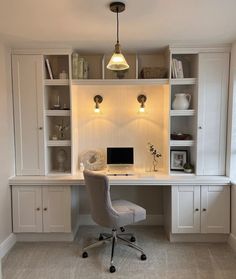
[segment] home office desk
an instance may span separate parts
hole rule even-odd
[[[150,191],[155,187],[162,187],[164,203],[164,226],[168,234],[169,239],[173,241],[194,241],[196,236],[196,240],[203,241],[225,241],[228,236],[230,225],[230,182],[230,178],[223,176],[168,175],[159,173],[140,173],[130,176],[110,176],[110,185],[115,187],[124,186],[143,187],[147,186]],[[31,241],[35,240],[58,241],[73,240],[81,224],[79,221],[79,188],[84,186],[83,173],[76,174],[78,175],[52,176],[18,176],[10,178],[9,183],[12,187],[13,203],[13,227],[14,231],[17,235],[18,240]],[[58,223],[54,223],[56,219]]]

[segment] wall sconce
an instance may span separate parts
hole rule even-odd
[[[96,95],[94,98],[95,105],[94,110],[94,112],[99,113],[100,111],[99,103],[100,104],[101,104],[103,100],[103,97],[100,95]]]
[[[141,94],[137,97],[137,101],[141,104],[139,110],[139,112],[145,112],[145,103],[147,99],[147,97],[145,95]]]

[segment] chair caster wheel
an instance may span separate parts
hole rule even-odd
[[[116,270],[115,266],[110,266],[110,270],[109,268],[110,272],[110,273],[114,273]]]
[[[101,234],[98,239],[100,240],[98,241],[102,241],[104,238]]]
[[[144,254],[141,255],[141,260],[143,261],[147,259],[146,255]]]
[[[82,258],[87,258],[88,257],[88,253],[85,251],[84,253],[83,251]]]
[[[121,232],[125,232],[125,228],[124,227],[120,227]]]
[[[130,239],[131,242],[135,242],[136,240],[136,239],[133,235]]]

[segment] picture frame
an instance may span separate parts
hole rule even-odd
[[[182,171],[184,170],[184,165],[187,161],[187,156],[188,151],[186,150],[171,150],[170,162],[170,166],[171,170]]]

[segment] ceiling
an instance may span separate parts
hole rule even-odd
[[[103,52],[112,51],[115,42],[116,22],[115,14],[109,11],[109,5],[110,1],[104,0],[41,0],[37,1],[27,0],[0,0],[0,40],[4,41],[14,47],[73,47],[84,51]],[[179,43],[190,44],[215,44],[230,43],[236,40],[236,0],[126,0],[126,11],[120,15],[120,39],[123,50],[130,51],[150,51],[171,44]]]

